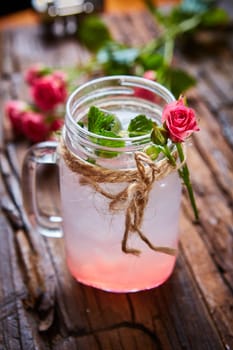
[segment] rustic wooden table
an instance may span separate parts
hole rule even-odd
[[[1,195],[0,228],[0,350],[35,349],[126,349],[184,349],[193,350],[233,349],[233,222],[232,218],[233,192],[233,104],[232,95],[233,47],[231,32],[212,34],[208,42],[200,49],[190,48],[191,56],[177,51],[177,61],[198,78],[197,87],[189,92],[190,103],[196,110],[200,119],[201,132],[193,137],[193,146],[188,157],[201,215],[200,225],[192,224],[192,213],[184,196],[180,222],[180,237],[179,254],[175,270],[171,278],[159,288],[131,294],[117,294],[105,292],[82,285],[73,280],[65,266],[62,240],[45,238],[36,234],[28,227],[22,203],[20,183],[20,167],[28,144],[14,142],[7,130],[5,120],[1,132],[0,163],[1,167],[0,190]],[[1,74],[0,99],[3,121],[3,105],[11,97],[27,98],[27,92],[24,86],[22,72],[32,63],[38,60],[50,65],[74,65],[86,60],[89,54],[72,38],[47,41],[41,36],[41,29],[38,24],[0,32],[0,70]],[[137,12],[131,15],[108,15],[104,17],[116,39],[135,45],[147,42],[156,32],[149,14]]]

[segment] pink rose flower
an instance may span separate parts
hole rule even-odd
[[[198,127],[194,110],[185,106],[184,104],[183,97],[178,100],[170,103],[164,108],[162,115],[162,121],[165,125],[167,129],[169,134],[169,138],[174,142],[184,142],[186,138],[190,136],[194,131],[199,131],[199,127]]]
[[[41,114],[36,112],[31,111],[27,111],[29,112],[26,112],[23,119],[22,128],[24,134],[27,138],[33,142],[40,142],[46,140],[47,137],[49,132],[49,128],[47,124],[46,123],[44,115]]]
[[[24,78],[26,82],[30,85],[33,85],[36,81],[37,79],[41,77],[46,68],[43,64],[39,63],[37,63],[33,65],[26,71]]]
[[[22,121],[25,113],[28,107],[28,106],[24,101],[16,100],[10,100],[12,101],[8,101],[5,106],[5,113],[8,118],[10,121],[13,129],[16,135],[18,135],[22,134]]]
[[[156,102],[156,97],[154,93],[146,89],[138,87],[139,88],[135,88],[134,92],[134,96],[138,97],[154,102]],[[156,80],[156,75],[154,71],[150,70],[149,70],[145,72],[144,71],[143,77],[146,79],[154,81]]]
[[[43,111],[49,111],[56,107],[59,104],[65,102],[67,95],[67,91],[66,84],[65,80],[61,78],[61,76],[58,77],[51,74],[52,75],[43,76],[37,79],[34,84],[31,88],[31,93],[35,104]]]

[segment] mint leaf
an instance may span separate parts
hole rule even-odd
[[[114,115],[100,109],[95,106],[91,106],[89,110],[88,115],[88,131],[92,132],[92,133],[106,137],[107,138],[97,138],[91,137],[92,142],[100,146],[116,148],[124,147],[125,143],[117,133],[121,130],[121,124],[118,118]],[[99,157],[110,158],[116,157],[118,154],[118,152],[109,150],[101,150],[97,148],[95,152]]]
[[[84,123],[81,121],[80,120],[77,124],[82,128],[84,128]]]
[[[89,157],[85,160],[91,164],[95,165],[96,164],[96,160],[92,158]]]
[[[144,152],[149,156],[151,160],[156,160],[158,157],[161,151],[160,147],[159,147],[155,145],[150,145],[144,148]]]
[[[112,131],[116,132],[120,130],[121,126],[119,121],[115,115],[104,111],[94,106],[93,106],[89,108],[88,117],[88,131],[99,135],[103,135],[103,131]]]
[[[128,127],[129,136],[132,137],[141,136],[150,133],[153,127],[153,121],[145,116],[146,115],[138,115],[130,121],[130,123]]]
[[[95,139],[97,140],[97,144],[101,146],[116,148],[124,147],[125,146],[125,142],[122,140],[120,136],[111,131],[102,130],[101,136],[104,136],[110,138],[117,138],[117,140],[111,139]],[[107,158],[111,158],[116,157],[119,153],[120,152],[108,150],[96,150],[96,154],[100,157]]]

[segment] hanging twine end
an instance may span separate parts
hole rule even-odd
[[[136,249],[126,247],[123,243],[122,245],[122,251],[127,254],[131,254],[139,257],[141,253],[142,252]]]

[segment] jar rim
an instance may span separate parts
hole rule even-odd
[[[109,137],[101,135],[97,135],[81,127],[77,122],[72,116],[72,109],[71,107],[74,99],[77,95],[83,91],[87,90],[93,86],[97,86],[101,83],[115,82],[115,86],[114,84],[113,87],[118,86],[127,88],[131,88],[135,87],[145,89],[160,96],[163,100],[167,103],[175,101],[175,98],[171,92],[164,86],[155,81],[150,80],[145,78],[131,75],[111,75],[113,76],[108,76],[96,78],[89,81],[81,85],[73,91],[73,92],[69,97],[66,104],[66,115],[68,119],[72,126],[72,131],[75,132],[75,129],[78,133],[82,133],[89,136],[98,136],[98,138],[106,140],[119,140],[119,138]],[[131,137],[125,136],[121,137],[121,141],[139,141],[139,142],[149,137],[150,133],[144,135]],[[145,102],[150,103],[148,100]]]

